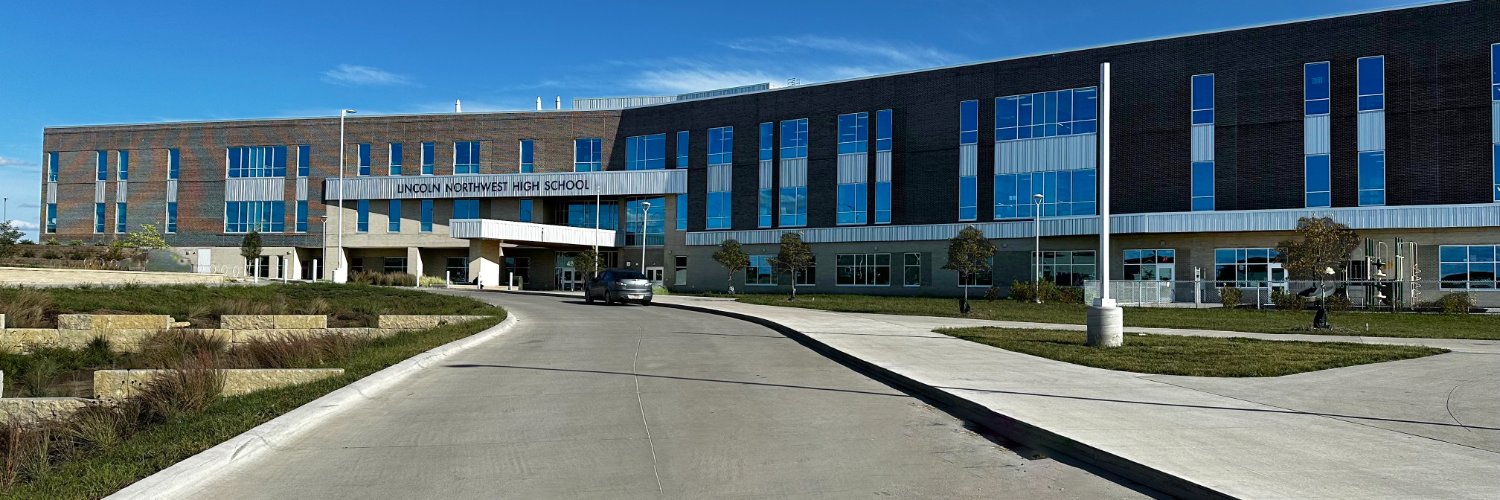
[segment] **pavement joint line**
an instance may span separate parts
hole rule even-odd
[[[659,472],[657,455],[654,446],[654,441],[651,436],[646,414],[641,394],[639,378],[637,367],[639,354],[643,338],[638,338],[632,362],[632,375],[635,386],[635,390],[646,436],[651,453],[653,464],[653,471],[660,494],[664,494],[661,478]]]
[[[195,490],[257,459],[267,451],[277,449],[352,407],[372,399],[375,394],[388,390],[396,384],[427,368],[423,361],[445,358],[499,337],[509,332],[520,320],[513,312],[507,311],[506,319],[488,329],[434,348],[387,367],[333,391],[138,481],[105,498],[123,500],[152,500],[172,498],[190,498]]]

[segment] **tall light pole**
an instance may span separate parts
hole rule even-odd
[[[600,257],[598,239],[599,241],[600,222],[602,207],[602,203],[597,181],[593,185],[596,198],[595,231],[594,235],[592,275],[591,274],[590,279],[598,275],[598,266]]]
[[[1035,292],[1035,303],[1040,304],[1041,300],[1040,286],[1041,278],[1042,257],[1040,251],[1040,221],[1042,204],[1044,200],[1044,195],[1040,193],[1033,194],[1034,216],[1034,279],[1033,283]]]
[[[337,193],[338,218],[337,239],[337,246],[338,262],[333,275],[333,282],[338,283],[347,283],[347,270],[342,243],[344,222],[345,142],[345,124],[347,115],[357,113],[352,109],[341,109],[339,127],[339,183]]]
[[[1099,240],[1098,266],[1100,279],[1099,297],[1087,312],[1087,345],[1098,347],[1119,347],[1123,340],[1123,312],[1109,296],[1110,248],[1109,244],[1110,228],[1110,185],[1109,181],[1112,86],[1110,62],[1101,64],[1098,121],[1098,156],[1098,166]]]
[[[649,211],[651,204],[649,201],[642,201],[642,218],[641,222],[642,226],[641,237],[642,254],[641,269],[643,275],[647,274],[646,273],[647,222]]]

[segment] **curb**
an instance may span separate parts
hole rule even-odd
[[[266,451],[273,450],[308,431],[313,427],[449,356],[505,334],[519,322],[515,314],[507,310],[507,318],[500,323],[483,331],[432,349],[380,370],[312,401],[134,483],[108,496],[109,499],[155,499],[188,497],[196,487],[206,484],[234,468],[250,462]]]
[[[1235,498],[1228,494],[1210,487],[1119,456],[998,412],[983,405],[921,382],[828,345],[806,334],[771,320],[747,314],[685,304],[654,302],[653,305],[718,315],[755,323],[777,331],[826,357],[913,395],[963,420],[975,423],[1012,441],[1030,448],[1068,457],[1176,498]]]

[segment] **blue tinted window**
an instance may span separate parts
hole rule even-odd
[[[664,241],[665,221],[665,203],[663,198],[659,197],[635,199],[627,201],[625,244],[638,246],[643,244],[654,246],[662,245]],[[649,202],[649,206],[642,205]],[[644,229],[644,242],[642,233]]]
[[[518,222],[533,222],[533,200],[529,199],[521,199],[518,203]]]
[[[461,141],[455,143],[454,174],[476,174],[480,173],[481,158],[481,142],[477,141]]]
[[[706,229],[712,230],[719,229],[731,229],[731,217],[730,192],[709,191],[705,200],[706,208]]]
[[[1305,203],[1307,207],[1327,207],[1331,206],[1330,156],[1326,155],[1310,155],[1305,158],[1305,184],[1306,196]]]
[[[45,232],[50,233],[57,233],[57,203],[48,203],[46,209],[46,225]],[[175,212],[175,202],[170,204]],[[173,231],[168,232],[175,232],[175,226],[168,226],[173,228]],[[170,221],[175,222],[175,218]]]
[[[1330,110],[1330,67],[1328,62],[1304,64],[1304,95],[1305,107],[1304,111],[1306,115],[1317,115],[1328,114]]]
[[[804,119],[786,120],[781,122],[780,157],[784,159],[807,158],[808,132],[808,120]]]
[[[476,219],[480,218],[479,200],[473,199],[457,199],[453,201],[453,219]]]
[[[789,186],[780,188],[780,209],[778,222],[780,227],[800,227],[806,225],[807,205],[807,186]]]
[[[357,215],[356,232],[367,232],[369,229],[369,200],[358,200],[357,205]]]
[[[995,140],[999,141],[1093,133],[1097,131],[1097,113],[1096,88],[1088,87],[1035,93],[1022,95],[1001,97],[995,100]]]
[[[665,134],[656,134],[643,136],[635,136],[627,138],[626,170],[653,170],[665,168]]]
[[[1384,56],[1379,56],[1362,58],[1358,59],[1358,110],[1363,111],[1384,109],[1385,80],[1384,71]]]
[[[888,224],[892,222],[891,197],[892,195],[890,182],[876,182],[876,191],[875,224]]]
[[[593,172],[602,170],[602,140],[598,138],[581,138],[575,140],[575,172]]]
[[[225,233],[246,233],[251,231],[268,232],[284,232],[284,221],[285,203],[278,201],[240,201],[225,203]]]
[[[435,143],[431,142],[425,142],[421,144],[421,175],[433,175],[434,171]]]
[[[960,102],[960,144],[977,144],[978,117],[978,100],[969,100]]]
[[[838,224],[866,224],[868,217],[868,196],[865,183],[840,183],[837,187],[837,209],[836,220]]]
[[[168,202],[166,205],[165,233],[177,233],[178,207],[178,202]],[[301,203],[305,206],[305,201]]]
[[[1492,100],[1500,100],[1500,44],[1491,45],[1491,61],[1492,83]]]
[[[1209,211],[1214,210],[1215,171],[1213,162],[1192,162],[1191,209],[1195,211]]]
[[[892,136],[893,118],[891,109],[877,110],[876,139],[876,151],[892,151]]]
[[[401,232],[401,200],[397,199],[389,200],[388,211],[388,232],[397,233]]]
[[[371,173],[371,153],[370,144],[365,143],[357,144],[357,175],[362,176],[369,176]]]
[[[759,228],[767,228],[772,227],[774,221],[775,201],[773,188],[765,188],[758,191],[758,219],[757,223]]]
[[[838,115],[838,154],[845,154],[864,153],[868,151],[868,113],[862,112],[858,113]]]
[[[618,230],[619,212],[620,205],[612,202],[607,204],[597,205],[593,202],[576,202],[567,204],[565,211],[566,215],[567,225],[571,227],[594,228],[613,230]],[[596,222],[596,212],[598,216]]]
[[[47,177],[49,182],[58,182],[59,160],[59,152],[48,152],[46,156],[47,160]]]
[[[403,147],[402,143],[389,143],[389,175],[396,176],[402,175],[403,155]]]
[[[535,165],[534,160],[534,147],[533,140],[529,139],[521,139],[519,145],[520,152],[519,165],[519,173],[530,173],[534,172]]]
[[[687,231],[688,215],[688,194],[679,194],[675,196],[676,202],[676,231]]]
[[[676,168],[688,168],[689,164],[689,149],[690,133],[687,131],[678,131],[676,139]]]
[[[117,152],[117,162],[118,180],[124,181],[129,179],[129,152],[122,150]]]
[[[420,217],[420,232],[431,232],[433,229],[433,210],[434,204],[433,200],[426,199],[421,200]]]
[[[959,180],[959,219],[964,221],[977,219],[977,177],[969,176],[961,176]]]
[[[760,139],[759,146],[759,160],[764,161],[774,160],[774,149],[775,145],[774,138],[774,124],[769,122],[760,123],[759,133]]]
[[[310,145],[299,145],[297,148],[297,177],[308,177],[310,174]]]
[[[308,230],[308,200],[300,200],[296,202],[295,213],[295,222],[294,231],[300,233],[306,233]],[[170,217],[175,220],[175,202],[170,208],[172,212]]]
[[[1359,202],[1361,206],[1385,204],[1385,152],[1361,152],[1358,157],[1359,189]]]
[[[105,224],[104,220],[105,214],[105,203],[95,203],[94,232],[97,233],[103,233],[105,229]]]
[[[228,171],[228,178],[249,178],[282,177],[286,175],[286,162],[287,146],[249,146],[247,147],[231,147],[227,149]]]
[[[96,174],[97,172],[96,180],[101,181],[107,180],[107,157],[105,151],[99,150],[101,151],[96,151]]]
[[[1214,83],[1215,79],[1214,75],[1196,75],[1192,77],[1192,105],[1191,116],[1193,124],[1210,124],[1214,123],[1215,94]]]
[[[733,161],[733,127],[717,127],[708,130],[708,147],[707,164],[712,165],[731,164]]]
[[[115,233],[127,233],[127,204],[124,202],[116,202]]]
[[[1500,201],[1500,144],[1494,144],[1492,147],[1492,164],[1494,188],[1494,201]]]

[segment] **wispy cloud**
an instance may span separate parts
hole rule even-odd
[[[35,231],[39,229],[39,225],[34,222],[25,221],[14,219],[10,221],[13,227],[21,231]]]
[[[412,82],[405,76],[389,72],[375,67],[346,64],[341,64],[333,69],[324,72],[322,80],[327,83],[352,86],[385,86],[408,85]]]
[[[719,69],[705,65],[693,67],[661,68],[642,71],[628,81],[631,87],[647,92],[666,93],[684,93],[731,87],[764,82],[774,83],[786,80],[784,76],[773,75],[759,70],[731,70]]]
[[[8,168],[23,169],[35,167],[39,164],[35,162],[31,162],[19,159],[1,156],[0,157],[0,168]]]
[[[910,69],[951,64],[964,60],[961,56],[935,48],[913,44],[897,44],[875,40],[859,40],[847,38],[812,35],[797,36],[784,36],[735,40],[724,44],[729,48],[746,52],[775,53],[802,52],[800,53],[821,52],[868,61],[879,62],[897,69]]]

